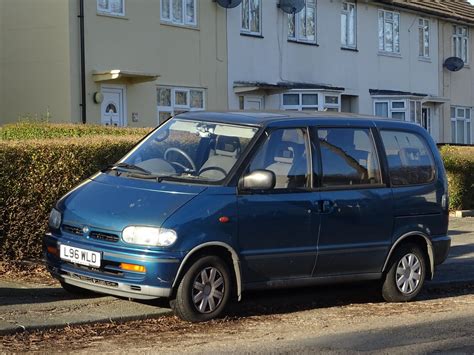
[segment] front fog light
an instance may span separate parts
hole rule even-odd
[[[49,227],[53,229],[59,229],[62,221],[62,217],[60,212],[54,208],[53,208],[50,213],[49,219],[48,222]]]
[[[129,226],[124,229],[122,233],[122,237],[125,242],[132,244],[151,246],[170,246],[176,241],[177,237],[175,230],[168,229],[151,227],[133,226]]]

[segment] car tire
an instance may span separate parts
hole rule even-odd
[[[176,315],[183,320],[191,322],[204,322],[219,317],[224,311],[229,301],[232,290],[231,276],[227,264],[220,258],[216,256],[204,256],[197,260],[185,273],[178,286],[175,299],[170,303]]]
[[[96,293],[90,290],[82,288],[72,285],[68,284],[64,282],[60,282],[63,289],[67,292],[73,295],[80,296],[89,296],[96,295]]]
[[[382,288],[382,297],[388,302],[406,302],[411,301],[416,298],[423,286],[425,280],[427,264],[425,255],[421,248],[414,244],[405,244],[397,248],[390,259],[383,281]]]

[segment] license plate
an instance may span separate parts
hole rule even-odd
[[[60,255],[61,259],[66,260],[73,263],[99,268],[101,261],[101,253],[83,249],[69,246],[61,244],[60,247]]]

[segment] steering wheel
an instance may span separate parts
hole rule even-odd
[[[169,153],[174,152],[178,153],[185,158],[190,165],[192,170],[192,171],[196,171],[196,165],[188,154],[179,148],[171,147],[166,150],[164,154],[164,159],[170,162],[171,164],[176,165],[186,170],[189,169],[189,168],[177,162],[168,160],[167,156],[168,156]]]
[[[204,172],[214,170],[221,172],[224,176],[225,178],[227,175],[227,171],[220,167],[215,167],[209,166],[211,167],[207,167],[199,171],[199,175],[200,175]]]

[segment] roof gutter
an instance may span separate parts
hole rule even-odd
[[[85,65],[85,42],[84,19],[84,0],[79,0],[79,16],[78,14],[80,25],[80,65],[81,87],[81,119],[83,124],[85,124],[87,120],[86,119],[86,88]]]

